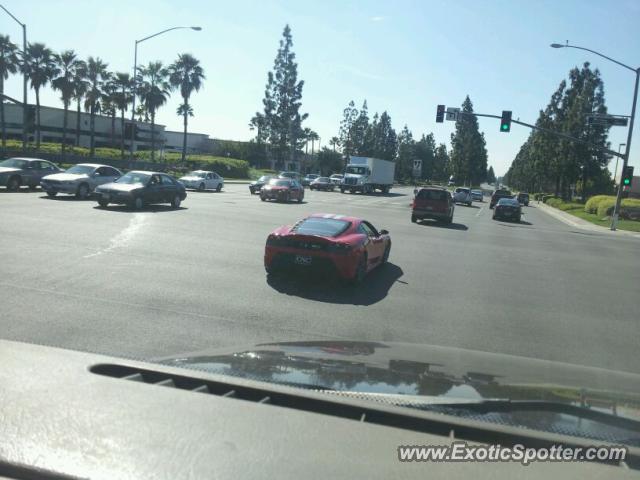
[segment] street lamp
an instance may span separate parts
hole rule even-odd
[[[133,86],[132,90],[133,96],[132,100],[131,133],[130,158],[130,162],[133,162],[134,154],[135,130],[135,103],[137,92],[137,52],[138,44],[167,32],[180,29],[191,29],[195,31],[200,31],[203,29],[198,26],[179,26],[175,27],[172,27],[135,41],[134,58],[133,81]]]
[[[628,164],[635,116],[639,84],[640,82],[640,68],[634,68],[620,62],[600,53],[590,49],[582,47],[570,45],[568,43],[564,45],[555,43],[549,45],[553,48],[572,48],[587,51],[606,59],[635,73],[636,77],[629,126],[625,152],[623,159],[622,171],[624,172]],[[611,230],[616,230],[616,226],[622,197],[622,186],[619,184],[617,192],[616,201],[612,218]]]
[[[27,79],[27,75],[26,70],[23,74],[23,151],[26,151],[27,145],[27,126],[28,96]],[[26,24],[21,22],[10,12],[2,5],[0,3],[0,7],[14,20],[22,27],[23,33],[23,61],[26,56],[27,48],[27,39]]]

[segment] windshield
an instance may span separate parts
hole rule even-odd
[[[278,179],[273,179],[269,181],[269,185],[273,186],[286,187],[290,186],[291,184],[292,183],[288,180]]]
[[[66,170],[66,173],[81,175],[88,175],[92,173],[95,169],[95,167],[83,165],[76,165]]]
[[[148,183],[151,175],[143,173],[135,172],[130,172],[125,174],[116,180],[117,183],[126,184],[144,184]]]
[[[0,167],[14,168],[23,169],[29,162],[25,160],[19,159],[15,159],[11,158],[0,162]]]
[[[326,237],[334,237],[339,235],[343,232],[350,226],[350,222],[331,218],[310,217],[297,224],[293,230],[296,233],[304,235],[316,235]]]
[[[352,166],[348,166],[345,173],[352,174],[364,175],[368,173],[368,168],[366,167]]]
[[[398,391],[427,397],[447,385],[448,398],[492,398],[496,385],[527,385],[513,398],[540,401],[533,387],[553,384],[555,395],[592,408],[629,412],[627,393],[640,395],[640,120],[633,93],[640,60],[640,0],[482,1],[318,1],[274,0],[243,2],[100,1],[22,1],[0,2],[29,31],[23,53],[23,29],[0,7],[4,28],[0,41],[0,237],[0,353],[5,339],[152,361],[206,351],[244,349],[266,343],[327,341],[380,342],[375,360],[351,348],[357,366],[329,362],[345,345],[296,346],[296,357],[314,353],[316,382],[335,367],[342,376],[326,384],[346,391],[372,389],[383,379]],[[606,390],[617,399],[571,397],[567,389]],[[387,369],[362,379],[353,373],[364,364]],[[407,389],[398,372],[413,368],[414,385]],[[72,176],[96,169],[101,173],[88,179]],[[398,345],[405,347],[397,356],[383,355]],[[415,347],[438,347],[428,355]]]

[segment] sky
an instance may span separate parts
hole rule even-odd
[[[96,55],[108,63],[111,71],[133,72],[134,41],[173,26],[201,26],[203,31],[177,30],[138,44],[139,65],[158,60],[168,65],[181,53],[193,53],[201,62],[207,76],[203,89],[190,100],[196,114],[190,121],[190,131],[207,134],[214,138],[248,140],[254,136],[247,126],[252,116],[261,109],[267,72],[271,69],[285,23],[291,26],[300,79],[304,80],[302,111],[310,115],[304,124],[320,134],[322,147],[337,133],[343,110],[352,98],[359,107],[366,98],[370,115],[387,110],[397,131],[406,124],[416,137],[432,132],[437,142],[449,145],[454,122],[435,123],[436,104],[458,107],[468,94],[477,113],[500,114],[502,110],[511,110],[514,118],[532,124],[570,68],[588,61],[602,73],[609,113],[630,115],[635,74],[590,53],[574,49],[551,49],[549,43],[568,43],[598,51],[633,67],[640,67],[640,0],[441,0],[395,1],[286,0],[272,1],[130,0],[5,0],[1,3],[28,27],[28,42],[43,42],[55,51],[73,49],[83,58]],[[480,128],[485,134],[490,163],[498,175],[504,174],[531,130],[513,124],[510,134],[499,132],[499,119],[479,119]],[[183,128],[176,111],[180,99],[177,91],[158,113],[156,122],[174,131]],[[22,28],[0,10],[0,31],[21,46]],[[14,75],[6,82],[5,94],[22,99],[22,78]],[[613,127],[609,136],[613,150],[626,141],[627,128]],[[630,164],[640,171],[640,140],[636,126]],[[58,93],[46,88],[40,96],[43,105],[61,106]],[[31,89],[29,102],[36,101]]]

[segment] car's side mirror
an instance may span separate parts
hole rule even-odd
[[[389,231],[385,229],[383,229],[379,231],[380,235],[388,235],[389,233]]]

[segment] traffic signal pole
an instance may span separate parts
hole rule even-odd
[[[636,76],[633,100],[631,114],[629,124],[628,136],[625,151],[623,158],[622,172],[625,171],[628,164],[629,156],[635,117],[639,83],[640,81],[640,68],[635,69]],[[612,217],[612,221],[610,229],[615,232],[617,224],[621,204],[623,187],[621,181],[618,186],[618,188],[614,210]]]

